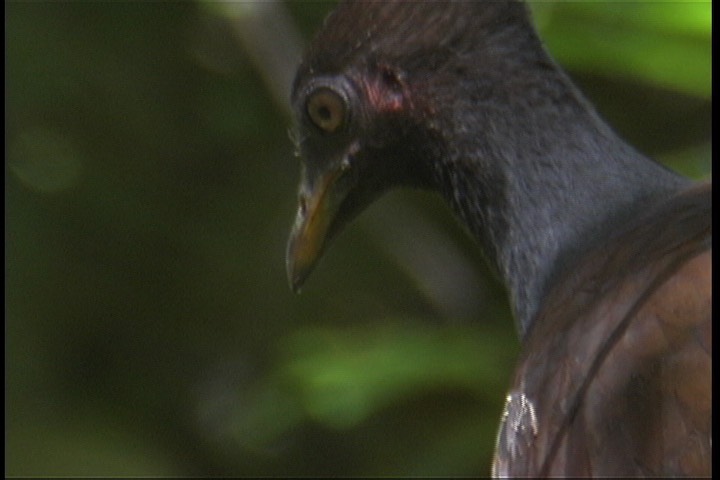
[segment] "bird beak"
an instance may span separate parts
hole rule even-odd
[[[286,263],[288,279],[291,287],[294,292],[298,293],[305,280],[309,275],[323,252],[335,229],[334,225],[341,205],[347,196],[350,189],[350,182],[345,181],[345,174],[349,167],[346,160],[316,175],[309,175],[307,169],[303,168],[299,197],[299,204],[294,224],[288,241]]]

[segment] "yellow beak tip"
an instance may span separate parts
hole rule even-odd
[[[288,279],[290,288],[293,293],[297,294],[301,293],[302,286],[304,285],[305,277],[298,275],[294,272],[288,269]]]
[[[292,235],[288,248],[286,260],[286,268],[288,281],[290,288],[294,293],[298,294],[310,273],[313,268],[317,255],[314,248],[309,248],[305,243],[298,241],[297,235]],[[307,248],[298,248],[302,246]]]

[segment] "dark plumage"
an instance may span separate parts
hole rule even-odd
[[[696,185],[637,153],[608,127],[541,46],[524,4],[513,2],[445,2],[358,1],[343,3],[331,14],[304,57],[293,86],[292,101],[298,120],[298,148],[303,160],[298,213],[288,246],[288,274],[293,288],[298,289],[334,235],[384,191],[397,186],[420,187],[440,192],[470,229],[507,288],[523,346],[498,436],[494,473],[504,475],[710,475],[711,455],[711,185]]]

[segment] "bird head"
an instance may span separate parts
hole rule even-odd
[[[293,291],[299,289],[332,239],[371,202],[389,189],[398,186],[431,187],[441,173],[437,163],[451,157],[447,151],[458,146],[447,140],[462,129],[464,105],[477,89],[477,78],[485,78],[489,89],[501,84],[506,66],[503,51],[518,50],[517,42],[527,37],[532,28],[519,28],[513,35],[514,26],[526,27],[527,13],[524,5],[514,2],[458,2],[348,1],[340,5],[328,18],[308,49],[299,68],[292,88],[291,101],[296,121],[294,141],[302,163],[297,212],[287,248],[287,272]],[[477,68],[484,68],[484,76],[478,75]]]

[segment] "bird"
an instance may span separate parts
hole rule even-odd
[[[295,117],[293,137],[301,165],[298,205],[287,246],[286,267],[291,288],[297,292],[338,233],[382,194],[399,187],[426,189],[440,195],[467,229],[506,288],[522,350],[509,385],[499,425],[491,474],[495,476],[710,476],[712,451],[711,182],[689,180],[640,153],[611,129],[544,47],[526,4],[515,0],[455,1],[345,0],[332,11],[307,48],[297,70],[289,100]]]

